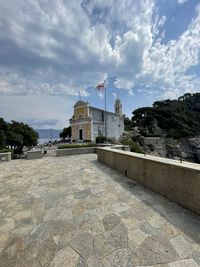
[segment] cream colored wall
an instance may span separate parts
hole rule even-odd
[[[78,140],[79,138],[79,129],[82,129],[83,131],[83,140],[91,140],[91,124],[89,123],[85,123],[87,124],[72,125],[72,140]]]
[[[87,116],[87,111],[88,107],[86,106],[82,107],[78,107],[74,109],[74,118],[75,120],[79,119],[79,118],[81,114],[82,118],[86,118]]]
[[[77,140],[77,126],[76,125],[72,125],[71,128],[72,140]]]
[[[88,116],[88,106],[86,105],[87,106],[78,107],[74,109],[74,114],[73,118],[74,120],[74,124],[72,124],[72,140],[79,140],[79,129],[82,129],[83,131],[83,140],[91,140],[91,123],[87,121],[85,123],[84,121]],[[79,121],[80,117],[81,116],[83,120],[81,121]]]
[[[90,124],[86,124],[84,125],[83,126],[83,131],[84,135],[83,133],[83,139],[85,136],[85,140],[91,140],[91,125]]]

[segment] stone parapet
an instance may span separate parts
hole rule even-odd
[[[160,194],[188,209],[200,215],[200,165],[186,162],[181,163],[175,160],[173,160],[130,152],[125,152],[118,150],[110,148],[97,148],[98,160],[103,163],[117,170],[127,176],[133,179],[139,183],[150,188]]]
[[[3,153],[0,153],[0,162],[10,161],[11,159],[11,152],[7,152]]]
[[[39,159],[43,157],[43,151],[41,150],[31,150],[33,151],[28,151],[27,154],[27,159]]]
[[[75,155],[83,154],[96,153],[96,147],[87,147],[85,148],[75,148],[61,149],[57,149],[56,152],[56,157],[64,156]]]

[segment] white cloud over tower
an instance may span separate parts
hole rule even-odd
[[[80,90],[85,97],[90,94],[89,88],[93,87],[106,76],[115,78],[114,85],[118,88],[125,89],[131,95],[137,86],[146,92],[156,96],[175,97],[187,91],[195,92],[199,90],[198,85],[200,81],[200,77],[191,71],[194,67],[199,65],[200,37],[200,9],[197,5],[196,13],[188,27],[176,40],[165,40],[163,29],[167,20],[166,16],[160,15],[155,1],[149,0],[134,1],[128,0],[103,1],[79,0],[70,1],[64,0],[21,0],[5,1],[1,0],[0,5],[0,94],[12,96],[21,95],[36,95],[40,96],[51,95],[76,96]],[[180,0],[176,3],[183,4],[184,0]]]

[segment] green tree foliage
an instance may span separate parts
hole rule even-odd
[[[132,122],[127,116],[126,118],[125,116],[124,121],[125,130],[131,130],[132,128]]]
[[[19,153],[21,153],[24,146],[29,147],[29,148],[36,145],[39,137],[37,132],[34,131],[29,125],[15,121],[11,121],[10,123],[6,122],[5,122],[3,118],[0,118],[0,148],[3,149],[9,147],[13,148],[13,149]]]
[[[8,130],[8,126],[6,122],[5,122],[3,118],[0,118],[0,149],[5,148],[7,139],[5,132]]]
[[[96,143],[105,143],[106,141],[106,137],[104,136],[97,136],[96,139]]]
[[[60,134],[60,138],[64,139],[68,137],[71,137],[71,126],[68,127],[63,129],[63,130]]]
[[[6,136],[4,132],[5,131],[0,130],[0,149],[5,147],[6,145]]]
[[[141,148],[137,142],[133,141],[133,139],[131,138],[129,138],[122,141],[123,146],[124,145],[126,145],[130,147],[130,151],[133,152],[140,153],[144,153],[144,152]]]
[[[161,129],[161,134],[178,139],[184,137],[192,137],[200,135],[200,92],[192,95],[188,93],[177,99],[179,100],[170,100],[158,101],[154,102],[153,107],[145,107],[134,110],[132,119],[134,126],[138,126],[139,130],[142,135],[155,135],[158,128]]]

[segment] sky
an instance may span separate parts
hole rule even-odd
[[[104,101],[103,92],[98,93],[95,89],[97,84],[105,80],[107,81],[107,109],[112,112],[116,98],[120,98],[123,106],[123,113],[131,118],[132,111],[139,107],[150,106],[155,100],[174,99],[187,92],[194,93],[200,91],[200,0],[72,0],[14,0],[10,1],[0,0],[0,114],[6,121],[15,120],[27,123],[36,129],[41,128],[48,128],[61,129],[67,126],[73,113],[73,106],[81,94],[81,99],[87,101],[93,106],[104,108]]]

